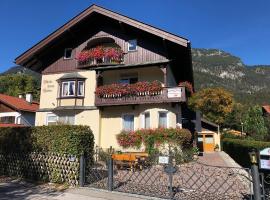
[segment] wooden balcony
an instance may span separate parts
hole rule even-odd
[[[174,87],[170,88],[166,87],[168,88],[164,88],[159,92],[154,95],[148,95],[147,93],[139,94],[135,96],[123,96],[125,97],[118,96],[114,96],[100,97],[96,95],[95,98],[95,105],[99,107],[104,106],[129,105],[144,104],[161,103],[165,103],[176,102],[174,103],[181,102],[185,102],[186,98],[185,87]]]
[[[78,60],[78,65],[77,63],[78,68],[84,68],[98,66],[106,66],[119,65],[123,64],[123,60],[119,61],[115,61],[111,59],[105,58],[101,58],[103,59],[91,59],[87,61],[83,62],[79,62]]]

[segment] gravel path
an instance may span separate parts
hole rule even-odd
[[[223,199],[227,200],[231,199],[236,200],[249,199],[250,191],[250,178],[249,173],[245,171],[245,169],[239,167],[228,155],[223,152],[217,152],[213,153],[209,153],[199,158],[197,162],[191,162],[187,164],[182,164],[177,166],[178,170],[173,176],[173,191],[175,199],[210,199]],[[169,188],[168,190],[169,182],[169,176],[164,171],[163,165],[156,165],[155,166],[149,167],[141,171],[137,170],[133,172],[129,170],[116,170],[114,174],[114,190],[122,192],[133,193],[164,198],[170,198]],[[105,189],[108,181],[106,177],[102,177],[104,178],[91,185],[92,186]]]

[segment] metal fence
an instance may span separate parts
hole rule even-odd
[[[242,168],[223,167],[217,166],[206,165],[195,160],[188,162],[177,162],[176,155],[170,152],[154,154],[142,160],[138,159],[133,163],[127,162],[119,162],[119,160],[112,159],[111,154],[114,153],[112,149],[108,150],[96,149],[94,165],[86,167],[85,176],[85,186],[116,191],[143,195],[169,199],[229,199],[253,199],[252,182],[252,175],[250,169]]]

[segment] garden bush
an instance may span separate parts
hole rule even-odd
[[[242,166],[245,167],[250,167],[251,162],[250,164],[249,152],[253,149],[261,150],[265,148],[270,147],[270,142],[259,141],[242,139],[224,138],[222,141],[223,151],[224,151],[230,155],[234,160]]]

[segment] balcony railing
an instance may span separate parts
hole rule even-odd
[[[185,87],[175,87],[167,88],[169,87],[165,88],[162,88],[162,90],[158,92],[152,93],[147,92],[139,93],[135,95],[128,96],[114,95],[106,95],[101,97],[96,94],[95,99],[95,105],[98,106],[102,106],[123,105],[127,105],[142,104],[159,103],[180,102],[185,102],[186,98]]]
[[[76,58],[78,61],[78,67],[80,68],[92,66],[107,65],[118,65],[122,63],[124,59],[124,54],[120,47],[112,47],[96,46],[96,47],[86,50],[88,49],[86,49],[80,52],[76,57]]]
[[[78,61],[78,68],[82,68],[92,66],[101,66],[112,65],[116,65],[123,64],[123,58],[120,59],[122,60],[116,60],[109,58],[104,57],[100,59],[90,59],[86,61]]]

